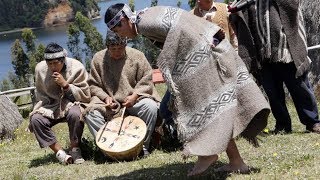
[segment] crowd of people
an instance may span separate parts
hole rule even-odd
[[[41,148],[50,147],[62,164],[80,164],[84,162],[79,146],[85,123],[95,139],[99,129],[118,114],[124,106],[128,114],[141,118],[147,126],[147,132],[143,142],[142,155],[149,155],[150,143],[157,119],[162,118],[164,123],[170,123],[176,132],[176,136],[183,145],[184,158],[194,154],[198,159],[192,169],[188,172],[188,176],[200,175],[212,164],[216,162],[219,154],[226,151],[230,162],[216,170],[222,171],[246,173],[250,170],[238,151],[235,138],[240,135],[257,147],[256,136],[266,127],[270,109],[276,120],[274,133],[292,133],[291,120],[285,102],[284,84],[286,85],[296,107],[301,122],[309,132],[320,133],[320,125],[316,100],[307,75],[311,61],[307,56],[306,36],[299,0],[236,0],[231,4],[217,3],[212,0],[197,0],[197,6],[190,12],[174,7],[156,6],[133,13],[127,4],[118,3],[109,7],[105,14],[105,22],[109,30],[106,37],[106,49],[96,53],[92,59],[90,73],[86,72],[82,63],[67,56],[66,50],[56,43],[47,44],[43,61],[37,64],[35,71],[35,83],[38,101],[30,115],[29,129],[33,132]],[[157,64],[166,82],[167,90],[162,101],[152,81],[152,69],[143,53],[127,46],[127,38],[134,38],[141,35],[153,41],[162,48],[157,60]],[[59,144],[51,128],[60,122],[67,122],[69,127],[70,151],[66,152]],[[257,84],[261,85],[267,96],[266,98]]]

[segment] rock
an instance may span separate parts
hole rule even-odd
[[[4,95],[0,95],[0,141],[4,140],[5,139],[11,140],[12,139],[15,137],[14,132],[21,124],[23,122],[23,118],[21,114],[19,112],[17,105],[12,102],[9,98]]]
[[[70,6],[67,2],[64,2],[60,4],[55,8],[54,9],[50,9],[45,17],[43,24],[45,27],[57,25],[64,24],[67,22],[69,22],[73,21],[74,17],[73,9]]]

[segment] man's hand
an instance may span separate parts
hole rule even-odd
[[[224,38],[225,40],[225,31],[222,29],[221,29],[213,36],[216,38],[221,42]]]
[[[104,102],[107,104],[105,105],[111,109],[116,109],[117,108],[117,104],[114,102],[112,97],[108,97],[104,99]]]
[[[60,73],[56,72],[55,71],[52,75],[52,76],[54,79],[55,83],[61,87],[63,87],[63,88],[67,86],[68,84],[68,83]]]
[[[133,93],[133,94],[128,96],[124,99],[124,103],[122,103],[123,106],[128,107],[132,107],[136,102],[139,96],[137,94]]]

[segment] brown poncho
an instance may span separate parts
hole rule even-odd
[[[99,52],[95,54],[92,60],[89,81],[90,89],[92,97],[90,104],[88,106],[87,111],[94,109],[98,110],[108,118],[112,118],[113,114],[117,113],[121,106],[120,104],[124,102],[124,98],[134,93],[138,94],[139,96],[138,100],[148,97],[157,101],[161,100],[153,84],[152,79],[152,69],[149,63],[143,53],[135,49],[126,46],[126,57],[122,59],[116,60],[111,59],[108,54],[106,49]],[[117,112],[113,112],[109,111],[105,108],[103,100],[110,95],[118,104],[118,108]]]
[[[30,116],[35,113],[39,113],[46,117],[53,119],[59,119],[65,117],[66,112],[70,109],[70,107],[81,102],[89,102],[90,98],[90,92],[89,87],[87,83],[88,78],[88,74],[85,69],[82,63],[77,60],[70,58],[66,57],[65,62],[65,69],[63,69],[61,73],[65,79],[69,84],[70,90],[75,98],[75,102],[70,102],[69,98],[65,98],[65,93],[62,88],[55,83],[52,77],[52,72],[48,68],[46,61],[42,61],[38,63],[35,69],[35,79],[36,93],[36,97],[38,101],[34,107],[33,111],[30,114]]]
[[[267,125],[267,116],[270,112],[268,103],[255,83],[250,76],[244,64],[231,45],[228,40],[224,40],[215,48],[211,48],[212,37],[220,28],[212,23],[206,21],[178,8],[157,6],[149,8],[145,13],[140,15],[140,20],[137,25],[138,32],[143,35],[151,39],[164,43],[163,49],[158,58],[158,64],[164,75],[169,89],[174,99],[175,109],[174,113],[180,140],[184,143],[185,153],[189,154],[205,156],[216,154],[226,150],[227,145],[231,138],[234,138],[244,131],[247,136],[254,137]],[[261,118],[253,118],[258,116]]]

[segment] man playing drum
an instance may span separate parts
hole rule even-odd
[[[144,156],[149,155],[149,146],[152,134],[154,130],[157,118],[158,104],[160,98],[152,82],[152,69],[149,63],[143,53],[135,49],[126,46],[126,39],[119,38],[114,32],[108,31],[106,39],[106,44],[107,48],[95,54],[92,60],[89,81],[88,80],[92,97],[85,120],[88,127],[93,136],[96,137],[97,132],[105,123],[107,121],[111,120],[115,114],[119,113],[120,108],[126,107],[126,112],[134,116],[141,118],[147,125],[147,133],[144,141],[143,150]]]

